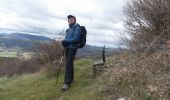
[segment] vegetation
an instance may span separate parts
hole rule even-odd
[[[75,66],[75,80],[72,86],[69,91],[65,92],[61,92],[61,87],[63,83],[64,71],[63,67],[59,79],[59,83],[57,87],[55,87],[56,75],[57,70],[58,72],[58,65],[61,55],[62,49],[58,42],[44,43],[39,45],[35,52],[35,55],[28,59],[15,59],[10,62],[3,64],[5,63],[0,63],[2,65],[6,67],[1,67],[0,73],[7,71],[0,80],[0,99],[5,100],[72,100],[117,100],[121,98],[127,100],[169,100],[170,96],[170,21],[170,6],[169,8],[170,2],[169,0],[130,0],[124,8],[125,18],[126,31],[129,38],[125,38],[124,41],[127,46],[127,50],[123,50],[119,53],[110,56],[106,59],[106,63],[107,68],[102,71],[97,77],[93,77],[92,64],[92,59],[86,58],[80,59],[76,59]],[[10,74],[11,78],[5,78]],[[19,72],[23,72],[21,76],[17,76],[21,73]],[[27,74],[32,73],[34,74]]]
[[[125,52],[111,58],[107,66],[109,67],[101,79],[103,81],[104,79],[106,83],[104,84],[102,89],[103,93],[107,99],[111,99],[116,100],[119,98],[124,98],[128,100],[170,100],[170,64],[169,66],[170,58],[170,22],[169,24],[170,18],[170,6],[169,8],[170,0],[132,0],[127,3],[124,9],[125,17],[126,32],[128,33],[128,38],[125,39],[125,42],[128,48]]]
[[[160,50],[164,49],[164,45],[168,44],[167,43],[167,40],[170,40],[170,21],[170,6],[169,8],[170,1],[168,0],[130,0],[124,8],[125,20],[126,31],[130,37],[126,42],[130,50],[131,50],[138,54],[138,56],[145,54],[148,54]]]
[[[10,78],[8,78],[4,77],[0,79],[0,99],[3,100],[102,100],[100,92],[96,91],[96,89],[98,89],[99,84],[96,77],[95,80],[92,76],[92,72],[91,67],[92,61],[89,59],[80,59],[82,60],[77,60],[75,63],[75,81],[69,91],[65,92],[61,92],[61,88],[63,84],[63,70],[61,73],[59,77],[59,81],[57,87],[55,87],[56,76],[50,77],[48,77],[41,72],[33,74],[26,74],[21,76],[17,76]]]
[[[17,56],[17,52],[13,51],[1,51],[0,53],[0,57],[16,57]]]

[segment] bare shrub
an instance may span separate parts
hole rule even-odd
[[[124,13],[126,18],[125,23],[127,31],[128,32],[131,38],[128,42],[127,40],[129,49],[135,51],[139,55],[141,55],[141,52],[148,53],[153,52],[159,49],[160,50],[162,49],[162,45],[166,44],[167,40],[169,40],[170,38],[170,9],[169,4],[170,6],[170,1],[168,0],[131,0],[131,1],[127,3],[127,4],[124,8]]]
[[[13,59],[8,58],[1,60],[4,63],[1,63],[0,68],[0,76],[6,76],[10,77],[14,75],[20,75],[24,73],[31,73],[39,71],[41,71],[47,74],[47,76],[52,76],[56,74],[58,69],[58,65],[60,61],[62,49],[61,43],[60,45],[59,41],[54,41],[52,42],[45,42],[37,43],[37,48],[34,49],[34,54],[32,54],[31,58],[28,59],[24,59],[24,57],[13,58]]]
[[[3,64],[1,64],[0,69],[0,76],[6,76],[10,77],[14,75],[20,75],[26,73],[32,73],[38,71],[40,68],[40,63],[38,63],[38,62],[35,58],[29,59],[25,59],[15,58],[11,60],[5,60]]]
[[[127,44],[128,50],[125,52],[111,58],[107,60],[107,65],[109,69],[103,75],[100,82],[106,81],[107,84],[104,84],[100,91],[104,94],[106,99],[113,99],[118,100],[116,99],[124,97],[128,100],[169,100],[170,96],[170,38],[170,0],[130,0],[124,8],[125,17],[126,17],[125,23],[126,27],[126,32],[129,34],[130,38],[125,39],[125,43]]]
[[[154,53],[150,54],[149,56],[145,55],[140,59],[138,59],[137,55],[128,51],[125,52],[121,54],[108,59],[107,60],[107,64],[108,68],[106,72],[103,75],[100,80],[103,82],[103,80],[107,82],[107,84],[103,85],[101,89],[102,93],[106,96],[104,97],[108,99],[110,98],[115,100],[122,97],[126,97],[126,99],[131,100],[139,100],[137,99],[144,100],[168,100],[170,96],[170,87],[169,89],[170,83],[170,44],[168,41],[167,45],[164,45],[164,49],[163,50],[159,50]]]
[[[60,41],[53,41],[49,43],[45,42],[39,43],[37,43],[37,47],[35,51],[34,50],[35,54],[34,56],[38,59],[39,63],[44,66],[43,72],[44,72],[48,75],[46,76],[51,76],[56,75],[56,72],[58,69],[60,61],[60,57],[61,59],[63,49],[61,45]],[[64,60],[63,62],[65,62]]]
[[[54,41],[49,43],[47,42],[37,43],[37,48],[35,50],[35,56],[39,57],[39,59],[40,57],[42,61],[39,61],[43,64],[52,63],[57,59],[61,57],[61,54],[63,49],[59,41]]]

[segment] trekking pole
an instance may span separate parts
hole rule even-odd
[[[57,75],[56,85],[57,87],[58,79],[61,67],[63,60],[66,48],[64,46],[64,49],[63,49],[61,58],[59,67]]]

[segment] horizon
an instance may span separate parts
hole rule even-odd
[[[57,39],[61,40],[59,39],[63,40],[61,39],[65,37],[62,35],[57,35],[61,37],[52,37],[39,34],[32,33],[20,32],[7,32],[9,33],[5,32],[0,32],[0,34],[17,34],[15,33],[20,34],[27,34],[36,36],[40,36],[47,37],[48,38],[57,40]],[[110,46],[103,44],[105,45],[102,44],[97,44],[97,46],[94,42],[94,44],[89,44],[87,43],[86,45],[97,47],[104,47],[105,46],[105,48],[124,48],[120,46],[115,46],[117,45],[113,46],[108,45]]]
[[[127,0],[112,1],[112,0],[105,1],[99,0],[90,1],[78,0],[67,1],[65,0],[62,1],[58,0],[47,0],[49,1],[43,0],[12,0],[14,1],[6,0],[1,0],[0,5],[0,20],[2,24],[0,26],[0,32],[13,32],[11,33],[20,32],[38,34],[38,35],[54,37],[62,31],[67,29],[68,28],[67,19],[67,15],[71,14],[77,17],[77,23],[86,27],[87,31],[88,31],[87,36],[87,44],[98,46],[106,45],[110,47],[116,47],[120,45],[119,43],[120,41],[120,37],[123,33],[124,30],[123,15],[122,9]],[[74,1],[74,5],[69,5],[73,3]]]

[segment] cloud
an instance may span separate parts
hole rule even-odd
[[[88,44],[97,45],[117,45],[118,40],[117,34],[122,33],[124,28],[123,26],[122,17],[123,15],[121,10],[125,0],[106,0],[108,1],[100,0],[0,0],[0,32],[5,31],[24,32],[47,35],[50,33],[57,33],[62,30],[64,29],[64,30],[68,27],[67,22],[67,16],[68,14],[72,14],[76,16],[77,20],[80,25],[86,26],[88,33],[87,42]]]

